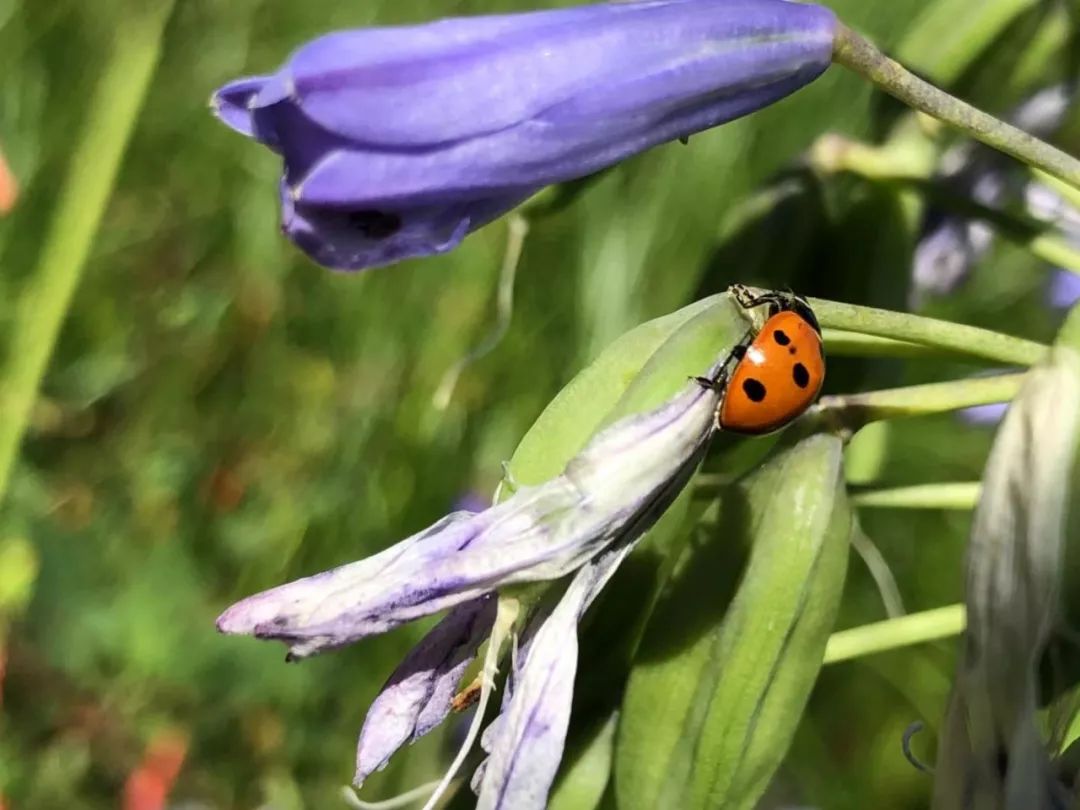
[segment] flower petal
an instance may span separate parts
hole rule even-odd
[[[985,807],[1036,808],[1066,806],[1050,799],[1060,789],[1053,779],[1049,759],[1038,737],[1039,663],[1055,628],[1060,625],[1063,554],[1080,430],[1080,355],[1074,346],[1060,341],[1027,375],[996,436],[986,466],[980,499],[974,516],[966,563],[966,627],[963,648],[939,744],[933,807]]]
[[[763,69],[753,73],[761,84],[768,80],[770,66],[779,56],[796,71],[802,64],[815,64],[819,73],[829,64],[835,20],[826,8],[771,0],[734,0],[610,3],[497,17],[462,18],[413,27],[358,30],[333,34],[310,43],[291,58],[289,65],[301,108],[314,122],[353,141],[395,148],[446,143],[503,130],[583,94],[628,90],[627,106],[641,110],[658,98],[692,104],[700,93],[737,92],[741,65],[762,63]],[[648,86],[625,82],[627,76],[653,78]],[[677,80],[692,76],[689,92]],[[409,105],[400,103],[404,91],[409,92]]]
[[[443,721],[449,712],[452,699],[462,675],[491,629],[495,614],[495,600],[485,597],[460,605],[449,613],[406,657],[391,676],[369,710],[359,739],[354,783],[358,786],[372,773],[384,767],[393,753],[408,741],[418,739]]]
[[[565,473],[539,486],[522,488],[506,501],[478,514],[457,514],[377,555],[249,597],[226,611],[217,622],[221,631],[285,640],[294,659],[337,647],[479,597],[509,584],[557,579],[577,569],[616,541],[625,542],[645,531],[675,497],[698,462],[711,434],[718,393],[694,383],[655,411],[621,420],[600,434],[568,465]]]
[[[632,543],[608,551],[579,570],[556,607],[537,632],[514,680],[514,693],[488,740],[491,754],[483,767],[477,810],[542,810],[561,761],[570,714],[578,655],[577,626],[585,611],[632,548]]]
[[[282,184],[282,231],[313,260],[327,267],[342,270],[353,270],[381,266],[408,258],[443,253],[458,245],[466,234],[515,207],[534,192],[530,189],[500,196],[412,208],[372,206],[345,209],[314,206],[295,202],[287,187]]]
[[[372,617],[355,638],[343,636],[340,630],[336,633],[333,622],[342,612],[336,601],[341,595],[336,589],[348,590],[377,586],[387,572],[398,566],[415,566],[419,569],[426,561],[440,554],[451,554],[474,538],[479,531],[475,513],[459,512],[447,516],[427,529],[371,557],[256,594],[233,605],[219,617],[216,624],[219,631],[230,634],[250,634],[256,636],[292,640],[291,630],[301,627],[320,627],[324,634],[309,632],[296,638],[290,649],[292,658],[300,658],[378,632],[383,632],[402,622],[380,621],[378,616]]]
[[[417,26],[361,29],[334,33],[312,41],[294,54],[287,64],[306,113],[327,129],[366,143],[391,145],[440,143],[500,128],[528,114],[547,90],[527,61],[537,61],[535,48],[539,43],[563,36],[582,22],[604,12],[596,5],[562,10],[445,19]],[[533,79],[525,84],[522,74],[506,73],[515,58]],[[404,86],[410,90],[410,103],[403,109],[400,97]]]
[[[501,193],[517,187],[539,187],[587,175],[654,146],[730,121],[782,98],[810,80],[798,72],[754,89],[728,94],[722,91],[693,107],[660,108],[657,115],[629,121],[600,113],[589,123],[573,120],[563,123],[542,117],[526,121],[508,129],[429,149],[383,151],[359,144],[329,153],[306,173],[290,170],[290,177],[299,180],[292,193],[308,204],[341,205],[358,200],[378,204],[405,201],[432,201],[456,196]],[[585,113],[566,108],[562,114],[572,118]]]
[[[218,89],[211,98],[211,108],[215,115],[230,128],[249,137],[254,137],[254,126],[251,113],[251,103],[255,99],[266,82],[268,77],[247,77],[235,80]]]

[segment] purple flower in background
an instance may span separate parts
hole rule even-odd
[[[557,602],[534,610],[521,634],[500,715],[481,740],[490,757],[474,780],[479,792],[479,808],[542,809],[563,752],[577,663],[577,625],[587,608],[636,542],[674,500],[696,468],[711,435],[718,394],[695,383],[656,410],[621,420],[595,436],[558,477],[540,485],[520,488],[511,497],[480,512],[459,512],[373,556],[257,594],[230,607],[217,621],[221,631],[284,641],[295,659],[345,645],[427,615],[450,609],[446,616],[398,666],[367,713],[358,745],[355,784],[385,765],[398,748],[430,731],[448,716],[461,677],[484,640],[491,639],[484,669],[485,679],[494,671],[500,644],[511,633],[514,616],[505,618],[506,586],[573,577]],[[491,689],[489,681],[481,693],[482,703]]]
[[[317,262],[338,269],[358,269],[449,250],[468,233],[507,211],[544,186],[588,175],[645,149],[716,126],[775,102],[816,78],[830,63],[836,18],[826,8],[777,0],[642,0],[510,15],[447,19],[419,26],[362,29],[329,34],[302,47],[273,75],[232,81],[214,94],[213,108],[224,123],[280,153],[285,163],[280,190],[285,233]]]
[[[938,178],[948,190],[990,208],[1001,210],[1010,205],[1020,206],[1027,214],[1060,230],[1066,238],[1080,242],[1080,214],[1050,188],[1031,179],[1027,169],[981,144],[965,144],[948,152],[942,159]],[[932,208],[926,214],[921,236],[915,248],[912,268],[913,296],[915,305],[926,294],[946,294],[956,289],[994,244],[995,232],[991,224],[958,213]],[[1043,89],[1018,106],[1010,117],[1015,125],[1040,137],[1048,137],[1057,129],[1070,107],[1076,90],[1071,86],[1062,84]]]
[[[1008,409],[1010,403],[992,403],[969,407],[958,411],[960,418],[969,424],[979,426],[996,425],[1001,421]]]
[[[1069,309],[1080,300],[1080,276],[1072,272],[1064,270],[1056,270],[1051,278],[1047,295],[1048,302],[1052,307],[1060,309]]]

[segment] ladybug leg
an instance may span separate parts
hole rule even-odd
[[[786,308],[788,301],[794,297],[782,292],[769,291],[758,295],[751,292],[744,284],[734,284],[728,289],[737,302],[743,309],[751,309],[764,304],[768,304],[770,316]]]
[[[754,330],[748,330],[741,340],[734,346],[722,364],[715,378],[700,376],[689,377],[689,379],[695,382],[704,389],[721,392],[726,388],[729,378],[730,368],[745,356],[749,342],[753,339]]]
[[[689,379],[696,383],[704,389],[720,392],[726,387],[727,379],[727,375],[726,371],[722,371],[716,379],[700,376],[690,377]]]

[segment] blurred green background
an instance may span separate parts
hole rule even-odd
[[[489,496],[519,438],[562,385],[619,333],[735,281],[791,287],[804,294],[900,309],[909,308],[911,261],[924,201],[907,187],[815,170],[802,156],[827,131],[880,143],[900,126],[924,173],[951,141],[922,135],[899,107],[839,68],[790,99],[745,120],[641,156],[599,178],[564,208],[533,220],[520,263],[512,320],[497,348],[465,369],[445,409],[433,400],[443,376],[494,328],[497,285],[507,238],[505,221],[488,226],[451,254],[352,276],[317,269],[281,238],[277,230],[276,158],[216,124],[206,106],[212,89],[236,75],[273,70],[300,42],[335,28],[526,8],[522,0],[372,0],[368,2],[256,0],[0,0],[0,146],[21,186],[21,197],[0,223],[0,350],[12,355],[20,303],[51,244],[89,225],[92,245],[0,510],[0,808],[118,808],[132,773],[154,772],[154,755],[182,766],[169,800],[174,808],[333,808],[351,776],[356,733],[374,693],[423,628],[410,627],[298,665],[285,665],[280,647],[214,633],[216,613],[244,594],[371,553],[429,524],[464,499]],[[930,782],[900,756],[899,736],[911,720],[940,718],[952,672],[954,644],[948,641],[826,668],[766,807],[915,808],[926,806]],[[1027,0],[835,0],[834,10],[920,71],[991,111],[1003,113],[1033,91],[1072,75],[1077,3]],[[861,483],[899,484],[976,479],[992,435],[989,429],[944,416],[880,427],[854,444],[849,473]],[[1000,242],[956,293],[921,299],[918,311],[1045,341],[1060,316],[1043,302],[1050,269],[1022,247]],[[895,574],[908,611],[959,601],[967,513],[865,511],[861,520]],[[977,371],[957,362],[837,360],[826,389],[837,392],[948,378]],[[453,725],[403,753],[364,790],[367,797],[387,796],[438,775],[450,749]],[[58,207],[77,181],[92,188],[97,152],[124,141],[123,103],[138,113],[96,230],[90,191]],[[884,618],[879,591],[860,562],[853,559],[841,614],[842,627]],[[153,69],[144,97],[132,53]],[[1075,121],[1061,143],[1077,152]]]

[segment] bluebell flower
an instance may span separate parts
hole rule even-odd
[[[393,672],[369,711],[360,734],[355,784],[385,765],[397,749],[429,732],[448,716],[463,673],[484,641],[489,639],[477,721],[482,719],[500,644],[510,634],[519,640],[500,716],[481,738],[489,759],[474,781],[479,793],[479,808],[542,809],[563,752],[577,663],[577,625],[587,608],[636,542],[673,501],[697,467],[712,434],[719,393],[691,382],[686,389],[655,410],[620,420],[595,436],[558,476],[542,484],[519,488],[509,498],[480,512],[455,512],[427,529],[371,557],[289,583],[245,599],[225,611],[217,621],[221,631],[284,641],[294,659],[339,647],[433,613],[450,611]],[[518,633],[505,606],[518,603],[512,585],[570,579],[555,604],[542,600]]]
[[[317,262],[333,268],[357,269],[450,250],[468,233],[502,214],[545,186],[585,176],[656,145],[685,137],[769,105],[814,80],[830,63],[836,20],[827,8],[778,0],[641,0],[519,14],[448,19],[417,26],[361,29],[328,34],[298,49],[276,74],[233,81],[216,92],[211,105],[224,123],[281,154],[285,167],[280,189],[284,232]]]

